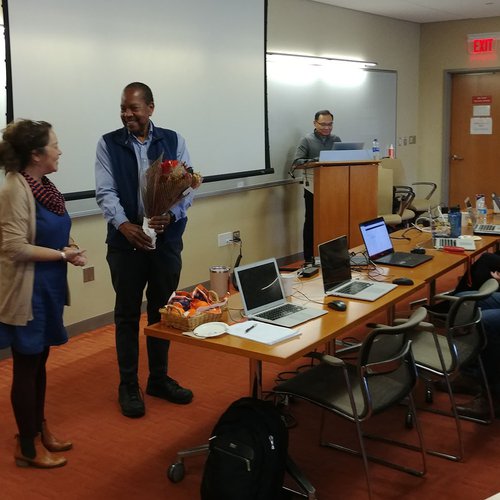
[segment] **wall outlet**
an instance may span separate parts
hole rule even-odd
[[[83,281],[84,283],[92,281],[94,281],[95,277],[94,272],[94,267],[92,266],[88,267],[83,268]]]
[[[231,243],[233,238],[233,232],[228,232],[224,233],[218,234],[218,246],[220,247],[225,246]]]

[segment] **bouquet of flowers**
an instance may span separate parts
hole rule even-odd
[[[179,201],[191,191],[199,187],[202,182],[202,177],[199,173],[194,173],[192,168],[185,163],[177,160],[164,160],[162,155],[155,160],[145,172],[141,180],[141,190],[145,214],[145,218],[143,224],[143,229],[155,242],[156,234],[152,229],[148,227],[148,222],[151,217],[165,214]]]

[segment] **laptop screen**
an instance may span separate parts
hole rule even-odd
[[[342,236],[318,245],[324,289],[325,293],[332,289],[336,285],[351,279],[350,257],[348,249],[347,236]]]
[[[371,260],[374,260],[394,252],[393,245],[383,218],[379,216],[378,218],[365,222],[359,224],[361,233],[366,249],[368,256]]]
[[[362,142],[334,142],[332,150],[362,150],[364,147],[364,143]]]
[[[251,312],[255,313],[265,309],[279,305],[285,301],[276,260],[273,258],[242,266],[235,269],[238,285],[244,307],[247,313]]]

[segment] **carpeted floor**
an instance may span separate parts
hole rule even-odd
[[[232,355],[176,344],[171,347],[171,375],[193,390],[196,398],[189,406],[177,406],[145,395],[147,410],[145,418],[134,420],[121,416],[117,401],[118,380],[115,357],[113,327],[109,326],[73,338],[65,345],[52,350],[48,366],[47,419],[54,434],[74,440],[74,449],[66,453],[69,463],[61,469],[49,470],[16,468],[12,455],[16,428],[10,405],[11,360],[0,360],[0,498],[8,500],[29,499],[113,500],[148,499],[197,500],[204,460],[203,456],[186,459],[186,476],[179,484],[173,484],[166,478],[166,469],[174,459],[178,450],[205,442],[217,418],[230,402],[246,394],[248,390],[248,361]],[[439,499],[482,500],[500,491],[500,421],[485,426],[464,422],[466,460],[461,464],[434,457],[428,457],[428,473],[425,478],[418,478],[374,464],[370,468],[374,493],[376,499]],[[295,402],[289,407],[299,424],[290,431],[290,454],[317,489],[318,500],[367,499],[365,479],[360,459],[318,446],[319,410],[303,402]],[[430,414],[422,414],[426,444],[454,449],[455,437],[451,419]],[[408,433],[404,425],[404,407],[373,421],[380,428],[406,437]],[[354,427],[332,416],[328,421],[332,437],[354,440]],[[417,456],[412,452],[384,448],[390,457],[416,464]],[[264,387],[270,389],[280,368],[264,364]],[[141,382],[144,387],[146,377],[145,342],[141,337]],[[294,369],[300,361],[287,368]]]

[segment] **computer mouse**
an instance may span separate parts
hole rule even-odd
[[[425,254],[426,252],[425,248],[417,247],[409,251],[414,254]]]
[[[391,282],[394,284],[406,286],[410,286],[414,284],[413,280],[409,279],[411,278],[403,277],[398,277],[400,278],[396,278]]]
[[[340,300],[333,300],[327,304],[330,308],[335,310],[338,311],[345,311],[347,306],[345,302]]]

